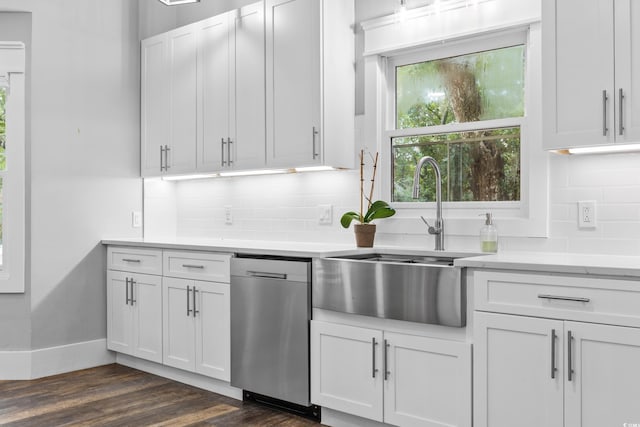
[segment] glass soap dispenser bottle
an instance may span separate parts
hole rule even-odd
[[[489,253],[496,253],[498,249],[498,232],[496,227],[493,223],[492,214],[488,211],[485,215],[485,225],[481,228],[480,233],[480,237],[481,251]]]

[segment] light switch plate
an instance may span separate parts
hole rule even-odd
[[[578,201],[578,227],[582,229],[596,229],[596,200],[590,200],[588,201]]]

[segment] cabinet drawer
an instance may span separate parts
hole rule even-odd
[[[226,283],[230,283],[230,260],[233,255],[221,253],[191,252],[177,251],[164,251],[163,258],[164,276]]]
[[[640,280],[618,279],[583,276],[551,275],[499,272],[475,271],[474,276],[474,297],[476,310],[552,318],[640,327]]]
[[[149,274],[162,275],[162,250],[132,248],[130,247],[117,247],[109,246],[107,250],[108,252],[108,269]]]

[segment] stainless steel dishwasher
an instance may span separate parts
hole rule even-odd
[[[310,363],[309,348],[309,323],[311,315],[311,264],[309,259],[253,258],[240,256],[231,260],[231,385],[243,389],[244,398],[278,406],[312,417],[319,417],[319,408],[310,405],[309,367]]]

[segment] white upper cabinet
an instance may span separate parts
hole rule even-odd
[[[352,27],[354,22],[354,5],[352,1],[337,0],[265,0],[266,23],[266,92],[267,164],[271,167],[285,167],[325,165],[337,167],[353,167],[354,127],[354,36]]]
[[[185,173],[195,170],[197,69],[196,38],[195,26],[189,25],[142,41],[141,90],[141,176],[155,176]]]
[[[198,139],[198,160],[197,171],[202,172],[213,172],[231,168],[238,169],[247,169],[265,167],[265,123],[264,42],[264,6],[261,2],[199,22],[199,47],[200,91],[198,124],[201,134]]]
[[[196,140],[197,72],[197,57],[196,28],[193,24],[169,32],[168,37],[169,64],[170,74],[169,86],[170,90],[169,111],[170,140],[165,157],[165,172],[171,174],[187,173],[193,171],[196,165],[196,157],[195,148]]]
[[[199,99],[198,121],[201,134],[198,138],[197,155],[197,169],[203,171],[220,169],[226,164],[227,154],[224,146],[230,134],[229,125],[229,100],[231,93],[229,86],[230,73],[229,58],[229,14],[222,14],[201,22],[198,29],[199,41],[198,53],[200,74],[198,83],[201,89],[198,93]]]
[[[164,150],[169,140],[169,114],[168,105],[169,93],[168,89],[169,73],[167,61],[167,34],[163,34],[143,40],[141,44],[141,176],[148,176],[159,175],[161,171],[161,162],[164,162]]]
[[[231,34],[231,63],[233,70],[230,74],[233,94],[230,100],[230,123],[231,129],[230,166],[236,169],[253,169],[265,166],[265,33],[264,4],[260,2],[242,8],[232,15]]]
[[[142,143],[141,173],[144,177],[196,173],[214,173],[227,170],[247,170],[309,166],[353,167],[355,82],[354,61],[354,0],[269,0],[249,5],[142,41],[141,139]]]
[[[640,55],[637,50],[640,43],[640,4],[629,0],[615,0],[600,0],[551,0],[542,2],[543,24],[544,145],[546,149],[554,149],[636,142],[640,142],[640,119],[637,105],[640,101]]]

